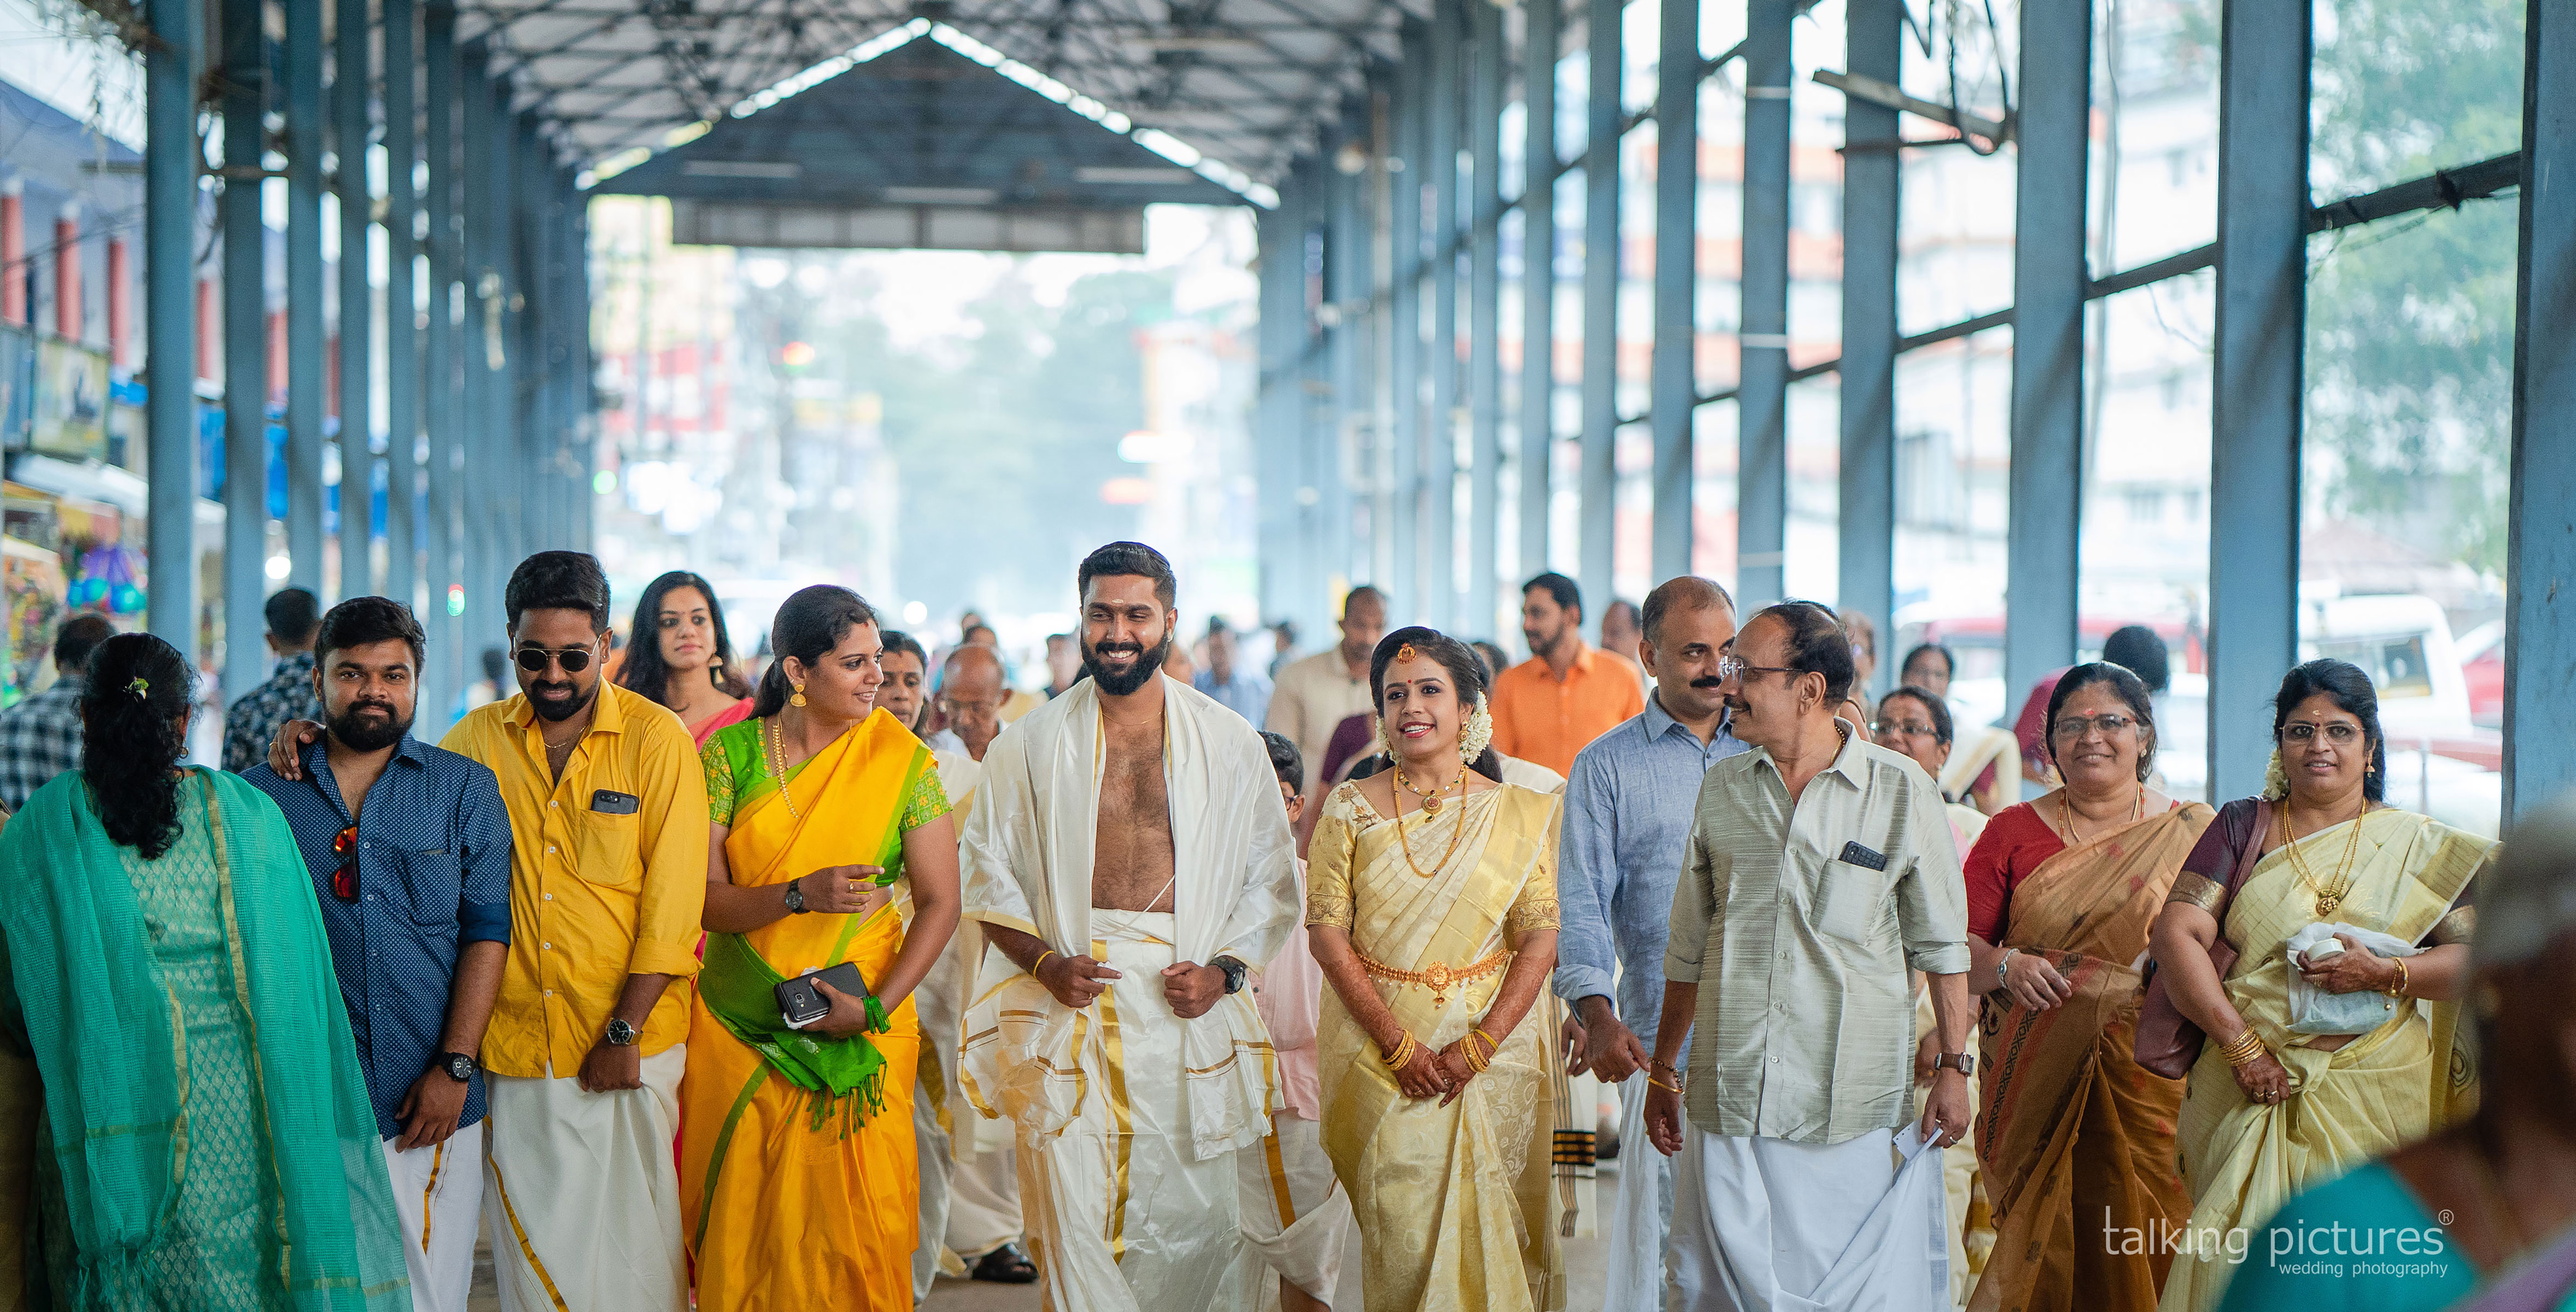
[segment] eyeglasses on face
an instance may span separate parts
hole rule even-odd
[[[2089,730],[2097,728],[2105,738],[2115,737],[2138,723],[2134,717],[2113,713],[2094,716],[2062,716],[2055,720],[2051,730],[2053,738],[2064,741],[2082,740]]]
[[[550,663],[557,665],[567,674],[578,673],[586,669],[593,659],[593,650],[588,647],[569,648],[558,651],[531,644],[517,648],[514,658],[519,667],[530,673],[542,673]]]
[[[1720,680],[1731,679],[1741,680],[1750,674],[1765,673],[1780,673],[1794,678],[1805,672],[1789,667],[1767,667],[1749,664],[1733,656],[1721,657],[1715,669]]]
[[[1880,733],[1893,733],[1909,737],[1933,737],[1937,735],[1936,729],[1929,723],[1919,720],[1882,720],[1876,722],[1875,729]]]
[[[2363,736],[2359,726],[2343,720],[2320,726],[2310,722],[2296,721],[2284,725],[2280,735],[2285,742],[2301,745],[2311,744],[2321,730],[2326,740],[2332,745],[2346,747],[2357,743]]]

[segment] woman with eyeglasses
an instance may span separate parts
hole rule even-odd
[[[2386,752],[2370,678],[2348,662],[2321,658],[2290,670],[2274,700],[2276,748],[2263,797],[2229,802],[2188,859],[2154,928],[2153,954],[2174,1009],[2205,1034],[2181,1112],[2178,1143],[2193,1204],[2191,1233],[2223,1236],[2265,1224],[2290,1195],[2445,1126],[2476,1104],[2476,1065],[2458,1004],[2469,962],[2473,887],[2497,854],[2494,841],[2385,804]],[[2178,1256],[2162,1305],[2171,1312],[2203,1312],[2217,1306],[2235,1264],[2223,1248]]]
[[[738,666],[715,591],[699,574],[677,569],[654,578],[637,601],[623,666],[613,674],[619,684],[676,713],[700,746],[718,730],[751,716],[751,686]]]
[[[1939,696],[1922,687],[1909,685],[1892,690],[1881,699],[1872,725],[1874,740],[1881,746],[1907,755],[1938,781],[1950,757],[1953,745],[1953,722],[1948,707]],[[1989,822],[1989,817],[1974,807],[1958,801],[1946,801],[1945,812],[1950,821],[1957,851],[1968,852]]]
[[[36,1150],[31,1196],[11,1201],[32,1234],[25,1248],[57,1305],[89,1307],[325,1307],[393,1312],[411,1307],[401,1235],[372,1108],[307,867],[278,805],[239,775],[182,766],[193,707],[193,675],[182,655],[159,637],[137,633],[108,638],[92,655],[82,708],[83,766],[38,790],[0,836],[0,1046],[34,1057],[42,1097],[8,1100],[31,1121],[9,1130],[18,1139],[41,1108],[50,1128]]]
[[[2157,739],[2150,693],[2131,670],[2100,662],[2073,667],[2058,679],[2047,704],[2044,742],[2060,786],[1995,815],[1965,861],[1972,979],[1986,993],[1981,1026],[1984,1080],[1976,1139],[1997,1240],[1969,1306],[1975,1309],[2144,1309],[2154,1306],[2173,1256],[2163,1243],[2105,1243],[2102,1235],[2164,1235],[2190,1210],[2174,1165],[2175,1123],[2184,1088],[2137,1065],[2134,1051],[2148,933],[2213,812],[2201,803],[2178,803],[2150,786]]]

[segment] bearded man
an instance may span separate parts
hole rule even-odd
[[[406,606],[387,597],[367,596],[345,600],[321,617],[314,641],[311,689],[325,716],[323,740],[303,751],[301,779],[288,780],[262,763],[243,776],[278,804],[309,869],[391,1178],[416,1312],[463,1312],[470,1291],[482,1184],[486,1087],[477,1059],[509,948],[510,825],[491,769],[411,737],[425,634]]]
[[[1084,666],[1091,676],[994,739],[962,847],[966,910],[996,950],[965,1028],[961,1081],[981,1112],[1013,1123],[1023,1204],[1049,1307],[1074,1312],[1197,1312],[1242,1304],[1236,1153],[1261,1143],[1283,1101],[1245,964],[1272,959],[1299,911],[1292,841],[1267,747],[1242,716],[1161,673],[1177,629],[1176,584],[1167,559],[1146,545],[1119,541],[1098,549],[1079,566]]]

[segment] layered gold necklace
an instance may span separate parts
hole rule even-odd
[[[1462,788],[1465,771],[1463,763],[1457,776],[1445,785],[1426,792],[1415,787],[1398,764],[1395,773],[1397,783],[1420,799],[1420,813],[1425,818],[1417,828],[1426,826],[1434,821],[1440,806],[1440,794]],[[1396,823],[1398,830],[1398,845],[1408,867],[1417,877],[1427,879],[1444,867],[1455,852],[1466,826],[1463,817],[1454,829],[1447,847],[1430,871],[1423,870],[1415,861],[1399,807]]]
[[[764,744],[769,750],[773,775],[779,786],[781,798],[786,804],[791,819],[799,818],[788,786],[783,734],[779,726],[780,716],[774,716],[764,721]]]

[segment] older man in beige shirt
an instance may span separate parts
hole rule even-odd
[[[1346,717],[1374,711],[1369,684],[1369,662],[1374,648],[1386,630],[1387,615],[1385,594],[1373,586],[1361,585],[1346,593],[1340,625],[1340,643],[1333,649],[1302,658],[1280,669],[1262,728],[1289,738],[1299,748],[1305,773],[1299,795],[1312,795],[1317,779],[1336,729]]]
[[[1677,1158],[1667,1277],[1672,1306],[1700,1310],[1806,1307],[1935,1308],[1948,1299],[1940,1154],[1969,1131],[1972,1023],[1963,880],[1938,789],[1920,767],[1834,716],[1854,680],[1851,650],[1830,610],[1794,601],[1762,610],[1743,626],[1721,671],[1730,731],[1755,749],[1716,764],[1705,776],[1675,896],[1646,1122],[1656,1148]],[[1915,1133],[1911,968],[1929,975],[1940,1040],[1937,1072]],[[1693,1032],[1687,1077],[1673,1061]]]

